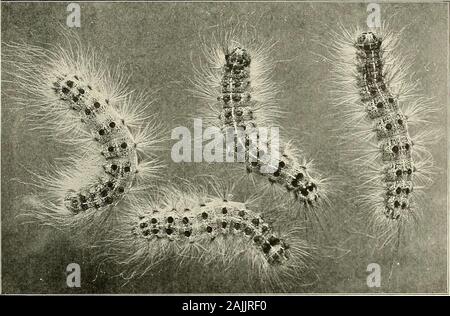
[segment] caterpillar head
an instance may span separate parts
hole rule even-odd
[[[246,67],[250,65],[251,59],[250,54],[246,51],[248,50],[239,47],[235,47],[237,48],[232,49],[229,53],[225,55],[226,63],[229,66],[234,68],[238,67],[242,68]]]
[[[364,32],[357,38],[356,43],[356,47],[360,49],[367,50],[369,50],[377,48],[380,46],[382,41],[381,38],[376,35],[372,32],[368,31],[370,32]]]

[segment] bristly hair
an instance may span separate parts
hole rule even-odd
[[[417,222],[420,217],[424,189],[432,183],[431,176],[434,172],[433,159],[427,148],[440,138],[440,131],[432,130],[422,131],[424,123],[430,124],[437,109],[429,97],[421,95],[418,82],[413,80],[412,60],[405,54],[400,42],[402,32],[406,29],[392,30],[387,23],[380,28],[369,29],[340,27],[329,34],[329,41],[319,43],[326,51],[322,59],[330,65],[330,78],[327,82],[332,102],[335,107],[333,118],[340,123],[337,132],[339,146],[349,146],[343,156],[349,169],[358,170],[359,184],[352,184],[352,189],[355,193],[354,201],[368,217],[368,227],[379,239],[381,247],[389,245],[397,246],[402,235],[409,230],[407,226],[417,227]],[[376,84],[379,90],[371,90],[375,85],[371,80],[372,75],[378,78]],[[365,67],[365,63],[372,63],[372,68]],[[371,56],[367,51],[374,52]]]
[[[213,126],[219,128],[225,134],[230,128],[237,134],[241,128],[247,132],[254,129],[278,127],[277,119],[283,112],[278,103],[277,97],[280,91],[272,76],[275,63],[270,56],[276,42],[271,40],[263,40],[259,38],[255,29],[244,23],[231,21],[227,24],[219,26],[212,31],[212,40],[202,39],[202,53],[204,57],[194,69],[195,75],[192,81],[192,94],[198,98],[202,104],[198,115],[204,119],[206,126]],[[279,159],[275,162],[271,162],[268,167],[274,170],[268,173],[261,171],[265,164],[259,155],[263,147],[258,147],[256,156],[252,158],[249,142],[241,142],[246,151],[246,170],[248,174],[256,174],[255,178],[261,178],[272,187],[282,188],[272,192],[280,192],[283,199],[287,198],[294,200],[301,210],[305,204],[307,209],[315,208],[327,200],[325,187],[317,185],[325,182],[319,178],[313,178],[320,175],[316,172],[308,168],[312,165],[299,151],[293,150],[293,145],[286,145],[280,140]],[[270,148],[268,139],[266,148]]]
[[[30,171],[34,179],[28,182],[38,189],[33,198],[29,199],[23,215],[27,221],[36,221],[43,225],[75,232],[82,232],[92,228],[96,233],[95,224],[113,218],[111,210],[135,189],[135,183],[148,179],[153,180],[160,165],[154,155],[161,127],[145,113],[152,101],[151,95],[135,93],[127,87],[128,75],[122,66],[110,67],[105,55],[85,44],[73,33],[64,34],[65,40],[59,45],[50,45],[46,48],[25,43],[3,43],[2,59],[5,69],[3,93],[11,100],[10,108],[20,110],[26,118],[32,131],[38,131],[37,136],[44,134],[66,146],[68,158],[62,159],[58,166],[51,166],[45,175]]]
[[[269,291],[287,289],[289,284],[298,286],[309,275],[312,261],[311,254],[315,249],[301,239],[298,228],[289,229],[284,226],[276,230],[260,213],[255,211],[245,203],[228,200],[231,195],[227,188],[213,180],[208,186],[194,186],[184,182],[182,191],[172,187],[161,190],[159,196],[145,197],[135,200],[126,216],[110,233],[108,237],[97,244],[99,258],[106,264],[113,264],[120,272],[118,276],[124,279],[124,283],[162,269],[169,263],[173,263],[184,271],[201,264],[203,269],[210,267],[221,273],[213,278],[231,277],[236,269],[245,269],[248,279],[242,281],[246,284],[257,284],[257,288]],[[208,278],[208,273],[204,273],[201,277]],[[173,275],[175,279],[181,276]]]

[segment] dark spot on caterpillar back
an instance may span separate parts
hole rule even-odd
[[[280,239],[273,236],[272,235],[269,239],[269,242],[271,246],[275,246],[275,245],[279,244],[280,240]]]
[[[263,244],[262,247],[263,252],[267,254],[268,253],[269,253],[271,248],[270,244],[266,242],[266,243]]]

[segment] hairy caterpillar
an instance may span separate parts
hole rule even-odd
[[[359,167],[363,182],[360,187],[361,193],[357,198],[357,204],[370,213],[371,220],[369,224],[384,241],[384,246],[397,238],[406,224],[417,221],[420,211],[418,200],[424,187],[431,183],[430,173],[433,165],[431,155],[424,147],[438,137],[436,131],[414,133],[414,128],[421,124],[429,124],[430,115],[434,110],[426,99],[417,93],[417,86],[409,81],[407,73],[410,67],[399,51],[399,36],[383,28],[373,31],[352,30],[343,30],[343,35],[336,32],[332,34],[333,41],[324,45],[329,51],[329,62],[332,68],[332,96],[343,121],[342,138],[346,141],[351,140],[352,152],[362,154],[356,159],[351,159],[351,163]]]
[[[112,70],[103,57],[90,48],[84,47],[76,36],[69,36],[65,45],[48,48],[15,43],[4,44],[5,51],[2,57],[8,68],[6,72],[11,79],[8,83],[13,89],[6,93],[13,101],[16,108],[24,112],[30,123],[32,131],[43,131],[64,144],[70,152],[69,157],[56,170],[53,175],[37,175],[36,184],[45,193],[33,203],[30,216],[44,224],[56,227],[84,228],[93,218],[103,214],[109,215],[109,211],[127,195],[138,180],[152,174],[158,165],[153,159],[142,161],[143,154],[152,149],[155,142],[156,127],[154,123],[144,123],[150,118],[143,113],[150,103],[146,94],[134,95],[125,87],[127,79],[119,69]]]
[[[173,188],[165,190],[158,198],[136,200],[131,206],[132,212],[127,213],[121,224],[114,229],[107,240],[103,240],[100,244],[105,261],[115,263],[122,269],[121,276],[126,279],[141,277],[148,272],[164,265],[169,261],[174,260],[185,267],[199,262],[206,268],[210,264],[224,273],[233,273],[234,269],[247,269],[249,281],[259,280],[270,286],[280,283],[281,277],[291,281],[298,281],[307,266],[311,248],[298,237],[297,231],[279,233],[258,213],[248,208],[246,204],[210,195],[197,189],[189,189],[183,192]]]
[[[196,70],[193,93],[197,97],[205,101],[208,107],[201,114],[210,126],[215,126],[221,129],[224,134],[230,132],[239,135],[243,131],[246,137],[238,137],[239,144],[245,151],[245,166],[248,174],[255,174],[267,179],[268,187],[290,193],[294,201],[299,201],[309,209],[313,209],[326,199],[326,184],[310,162],[298,151],[294,149],[291,143],[284,144],[280,141],[279,147],[271,151],[267,157],[267,149],[271,148],[271,142],[276,140],[272,137],[262,137],[259,128],[269,128],[275,126],[274,118],[281,112],[276,103],[278,89],[271,79],[271,74],[273,67],[273,62],[269,56],[273,46],[271,42],[257,43],[256,36],[253,32],[240,34],[234,29],[229,33],[223,35],[223,41],[212,45],[204,44],[203,50],[207,63]],[[250,135],[256,133],[257,142],[250,142]],[[237,145],[232,150],[237,153]]]

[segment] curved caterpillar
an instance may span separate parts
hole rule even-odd
[[[104,174],[91,184],[76,191],[69,192],[64,199],[66,208],[76,214],[80,212],[95,208],[103,208],[116,203],[120,200],[126,189],[130,188],[137,169],[137,159],[136,144],[132,135],[126,126],[125,122],[109,104],[109,100],[103,98],[102,94],[91,87],[96,83],[86,82],[76,74],[57,77],[53,83],[55,92],[63,102],[80,116],[87,129],[94,137],[100,148],[100,154],[106,158],[103,164]]]
[[[417,200],[424,185],[428,185],[432,182],[429,176],[432,166],[432,157],[425,147],[432,139],[433,133],[420,133],[413,135],[411,131],[420,123],[429,123],[430,114],[434,111],[427,101],[416,93],[417,87],[408,81],[406,72],[409,66],[399,52],[398,37],[384,29],[376,32],[356,30],[352,31],[344,30],[344,36],[333,33],[334,42],[326,45],[330,52],[329,61],[333,68],[333,86],[332,93],[336,107],[343,113],[344,128],[350,132],[341,131],[346,141],[351,138],[353,151],[364,153],[352,162],[361,168],[361,174],[364,181],[360,188],[363,192],[358,198],[358,204],[370,212],[371,219],[370,224],[385,240],[384,244],[390,243],[401,231],[403,226],[415,220],[419,217]]]
[[[291,144],[280,144],[279,151],[270,153],[271,158],[263,157],[266,153],[267,148],[271,148],[271,136],[267,140],[260,135],[258,128],[267,128],[275,126],[274,119],[280,111],[276,104],[276,97],[278,90],[271,80],[271,73],[274,66],[269,54],[274,44],[267,43],[256,44],[252,33],[248,38],[244,35],[238,36],[232,32],[226,35],[223,43],[216,43],[211,47],[205,44],[203,50],[208,64],[196,71],[193,93],[197,97],[207,102],[208,108],[202,115],[210,126],[215,126],[221,129],[224,134],[231,130],[235,135],[239,135],[239,131],[244,131],[245,138],[237,138],[245,152],[245,162],[247,173],[254,173],[267,179],[271,187],[278,187],[291,194],[295,201],[300,201],[308,208],[314,207],[326,199],[325,192],[326,184],[314,168]],[[249,139],[252,133],[256,133],[257,144],[252,145]],[[261,170],[266,167],[269,172]],[[233,150],[237,152],[237,145]]]
[[[228,271],[233,272],[235,268],[247,269],[249,278],[253,282],[257,279],[269,285],[279,284],[280,278],[287,277],[292,281],[300,276],[306,267],[306,262],[309,258],[309,248],[306,243],[292,233],[280,234],[259,214],[248,208],[245,203],[233,202],[193,190],[185,193],[171,188],[158,198],[135,201],[130,212],[116,230],[113,230],[109,239],[102,242],[102,249],[106,249],[106,260],[115,263],[124,269],[120,275],[127,279],[140,277],[173,259],[186,267],[191,263],[201,263],[206,267],[210,263],[223,272]]]
[[[44,196],[35,201],[31,215],[42,223],[60,228],[64,226],[75,227],[84,226],[99,214],[109,214],[109,210],[124,198],[137,180],[136,176],[143,177],[149,175],[158,167],[154,160],[143,162],[140,154],[152,148],[155,142],[155,126],[151,123],[141,127],[148,117],[141,114],[150,103],[145,95],[132,95],[125,87],[126,79],[118,68],[116,72],[112,71],[104,60],[91,49],[83,47],[77,38],[69,37],[65,46],[55,46],[49,49],[23,44],[6,44],[4,59],[9,68],[7,72],[12,78],[11,83],[14,90],[10,96],[29,119],[33,130],[44,131],[66,145],[73,145],[73,152],[63,165],[58,168],[54,176],[37,176],[37,185],[47,192]]]

